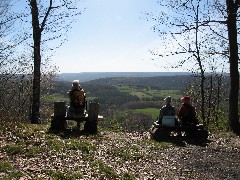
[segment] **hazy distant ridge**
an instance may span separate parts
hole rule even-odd
[[[186,75],[189,73],[183,72],[85,72],[81,73],[60,73],[57,79],[59,81],[71,81],[75,79],[77,79],[81,81],[81,82],[85,82],[98,79],[112,77],[147,77],[166,76],[175,76],[182,75]]]

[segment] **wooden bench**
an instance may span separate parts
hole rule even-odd
[[[84,125],[84,131],[88,133],[93,134],[97,133],[97,125],[99,120],[103,120],[103,116],[98,115],[99,111],[99,103],[95,103],[91,102],[89,104],[89,110],[84,113],[80,116],[76,117],[68,117],[66,114],[66,103],[61,101],[62,102],[54,102],[54,113],[51,117],[51,125],[50,129],[53,130],[62,131],[60,130],[65,130],[65,125],[67,120],[72,120],[77,122],[78,124],[78,128],[80,128],[80,124],[81,122],[85,122]]]
[[[174,132],[181,135],[183,132],[185,135],[186,136],[194,138],[205,139],[205,141],[208,137],[208,132],[202,124],[192,125],[175,125],[171,126],[159,124],[155,122],[154,122],[152,126],[149,130],[150,133],[153,138],[157,140],[161,140],[169,138],[172,132]]]

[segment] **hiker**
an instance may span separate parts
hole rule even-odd
[[[158,122],[160,124],[162,124],[162,120],[164,116],[174,116],[176,115],[176,111],[174,106],[171,105],[171,96],[167,96],[164,100],[166,104],[166,105],[163,106],[160,110],[160,112]]]
[[[80,117],[84,115],[85,101],[86,95],[85,97],[85,92],[81,87],[79,80],[75,80],[72,82],[72,86],[71,90],[67,91],[69,92],[67,93],[70,98],[70,107],[68,108],[67,115],[69,117]]]
[[[190,104],[190,97],[188,96],[183,96],[181,99],[183,103],[182,104],[178,112],[178,117],[181,122],[182,125],[197,125],[198,123],[198,121],[196,117],[196,112],[195,107]]]

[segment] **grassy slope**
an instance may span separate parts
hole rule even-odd
[[[93,136],[87,136],[75,131],[62,132],[55,134],[48,132],[48,126],[44,125],[18,124],[13,123],[8,125],[4,124],[2,127],[0,135],[0,179],[11,179],[23,177],[27,179],[47,179],[51,178],[56,179],[97,179],[101,178],[108,179],[134,179],[134,177],[149,176],[144,173],[149,171],[142,169],[141,174],[134,171],[134,164],[137,165],[139,161],[145,161],[151,156],[148,152],[155,149],[163,149],[171,147],[171,143],[158,143],[149,140],[144,136],[140,134],[130,135],[131,134],[102,132],[101,134]],[[124,167],[127,162],[133,167],[133,169],[125,169],[119,167]],[[132,139],[133,135],[134,136],[139,138]],[[159,176],[157,172],[154,176]]]
[[[144,108],[146,109],[142,109],[130,110],[133,112],[138,113],[142,113],[148,115],[152,115],[150,116],[154,119],[156,119],[159,114],[159,109],[155,108]]]
[[[48,125],[42,125],[18,124],[14,123],[8,124],[2,123],[0,134],[0,179],[17,179],[21,178],[26,179],[117,179],[213,179],[218,176],[218,179],[236,179],[240,174],[239,166],[240,159],[239,155],[240,147],[240,142],[239,138],[216,138],[211,140],[209,146],[188,145],[176,146],[174,142],[158,142],[148,139],[148,134],[131,133],[104,131],[94,136],[88,136],[75,131],[68,131],[55,134],[48,132]]]
[[[117,86],[119,92],[123,92],[128,93],[134,96],[136,96],[140,99],[147,98],[151,99],[156,98],[163,99],[167,96],[171,96],[174,99],[179,99],[181,96],[181,91],[179,90],[157,90],[149,88],[148,89],[144,88],[138,89],[140,88],[134,88],[134,87],[119,85],[121,86]]]

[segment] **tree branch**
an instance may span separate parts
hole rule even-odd
[[[52,4],[52,0],[50,0],[50,3],[47,11],[41,24],[40,31],[42,32],[46,24],[46,22],[51,10],[53,9]]]
[[[212,30],[211,26],[209,26],[210,30],[215,34],[220,37],[226,40],[229,40],[227,38],[217,32],[213,29]]]

